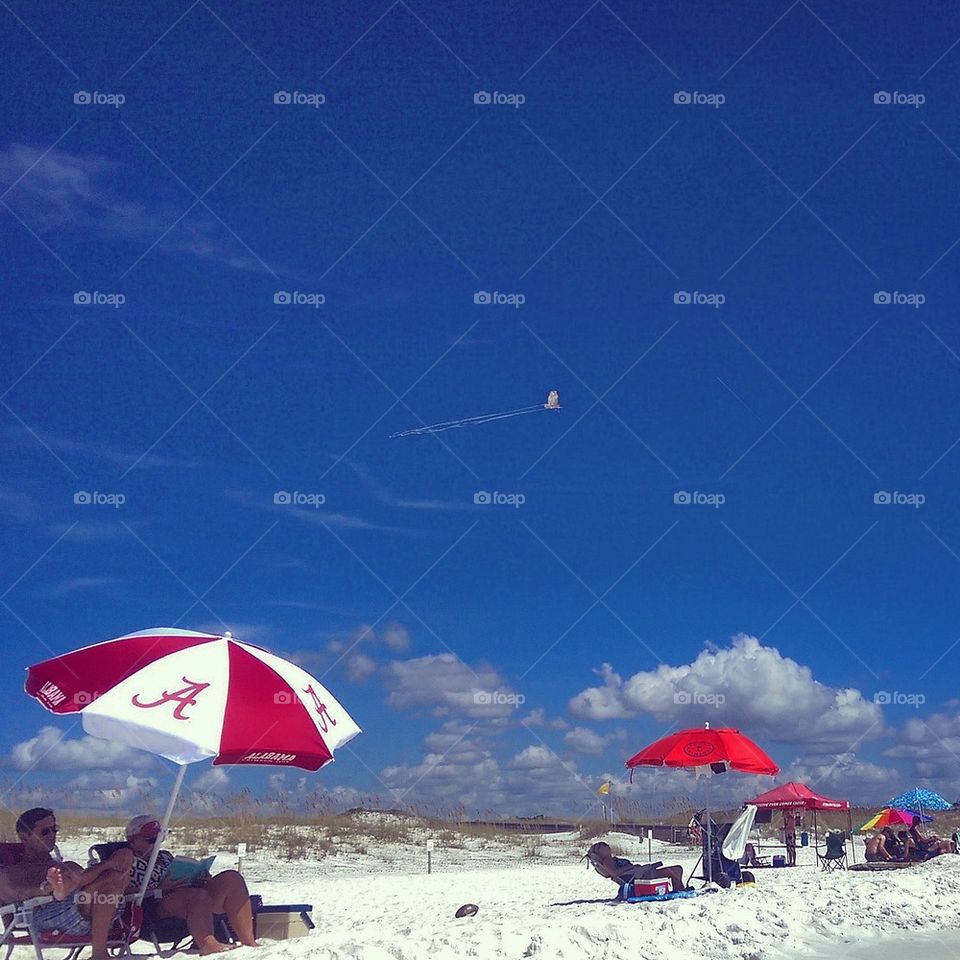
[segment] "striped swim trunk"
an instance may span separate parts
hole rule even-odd
[[[34,916],[41,931],[73,935],[88,935],[91,930],[90,921],[82,915],[72,895],[62,901],[56,901],[42,905],[34,910]]]

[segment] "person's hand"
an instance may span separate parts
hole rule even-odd
[[[210,872],[205,870],[196,874],[191,881],[191,886],[196,887],[203,887],[211,878]]]

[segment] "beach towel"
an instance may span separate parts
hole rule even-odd
[[[875,861],[863,863],[853,864],[848,867],[849,870],[858,871],[877,871],[899,869],[913,866],[917,863],[923,861]]]
[[[752,805],[747,805],[742,813],[732,825],[723,840],[722,849],[723,856],[731,860],[740,860],[744,853],[758,808]]]
[[[626,897],[624,902],[633,903],[648,902],[692,898],[711,893],[719,892],[713,889],[706,888],[695,890],[686,890],[656,895],[648,895],[636,897]]]

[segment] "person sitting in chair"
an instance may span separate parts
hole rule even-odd
[[[63,933],[90,937],[93,960],[108,960],[107,943],[111,926],[121,903],[132,858],[130,851],[120,851],[102,863],[85,869],[75,862],[61,862],[53,858],[58,829],[53,811],[46,808],[33,808],[21,814],[14,827],[25,850],[21,863],[0,870],[0,900],[11,902],[52,895],[55,901],[39,905],[33,914],[40,931],[58,930]]]
[[[614,857],[608,844],[602,841],[593,844],[589,849],[586,857],[599,874],[620,884],[635,880],[648,880],[656,878],[670,879],[673,893],[686,889],[683,883],[683,868],[679,865],[664,867],[661,863],[649,864],[635,864],[625,858]]]
[[[908,832],[904,830],[897,831],[897,837],[903,848],[903,859],[910,860],[916,859],[915,854],[916,848],[914,843]]]
[[[174,879],[167,876],[174,858],[170,851],[160,850],[146,889],[159,889],[163,894],[156,907],[157,918],[178,917],[185,921],[202,956],[231,949],[233,945],[220,942],[214,934],[214,914],[224,913],[242,945],[260,946],[254,937],[252,908],[246,882],[240,873],[234,870],[223,871],[215,876],[204,874],[194,879]],[[160,837],[162,826],[153,816],[141,815],[130,820],[126,827],[127,844],[133,853],[133,862],[129,875],[129,891],[138,891],[143,883],[152,849]]]
[[[921,817],[914,814],[909,834],[914,842],[917,853],[924,860],[945,853],[957,853],[954,841],[941,838],[935,835],[926,836],[920,831]]]

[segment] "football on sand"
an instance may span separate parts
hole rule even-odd
[[[475,904],[464,904],[456,911],[455,918],[461,918],[473,916],[477,914],[479,907]]]

